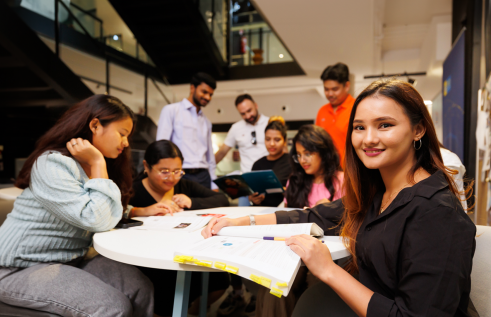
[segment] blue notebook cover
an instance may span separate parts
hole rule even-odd
[[[260,171],[255,171],[249,172],[239,175],[230,175],[221,177],[214,180],[215,184],[223,191],[233,199],[243,196],[247,196],[257,192],[260,194],[265,193],[265,194],[280,193],[284,192],[282,185],[272,170],[264,170]]]

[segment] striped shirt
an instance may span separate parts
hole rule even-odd
[[[121,200],[121,194],[118,187],[112,180],[104,179],[89,179],[80,164],[72,158],[63,155],[57,152],[45,153],[38,158],[32,168],[30,184],[16,200],[12,211],[0,228],[0,266],[7,267],[27,267],[44,262],[67,262],[85,255],[92,242],[92,237],[95,232],[107,231],[115,227],[121,218],[123,210]]]

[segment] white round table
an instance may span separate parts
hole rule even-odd
[[[102,255],[116,261],[133,265],[139,266],[178,271],[176,283],[173,316],[187,316],[187,310],[191,275],[191,271],[216,272],[220,270],[197,266],[180,264],[173,261],[175,251],[179,246],[202,240],[201,230],[193,232],[145,230],[117,229],[106,232],[94,234],[93,241],[95,250]],[[252,214],[256,215],[269,214],[279,210],[289,210],[293,208],[259,207],[223,207],[203,210],[186,211],[174,214],[174,217],[191,216],[204,213],[217,214],[224,214],[232,219]],[[332,256],[334,260],[350,255],[336,236],[334,239],[329,239],[326,243],[332,252]],[[209,274],[205,273],[203,277],[203,295],[201,299],[200,316],[206,316],[207,291]]]

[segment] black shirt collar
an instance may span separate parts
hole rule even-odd
[[[405,188],[398,193],[396,197],[382,214],[378,215],[382,199],[385,189],[379,190],[375,196],[372,205],[372,213],[375,212],[376,217],[379,218],[389,215],[393,210],[410,202],[416,196],[423,197],[429,199],[437,192],[449,186],[443,171],[439,170],[432,175],[411,187]]]

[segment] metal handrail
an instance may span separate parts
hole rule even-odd
[[[172,103],[170,101],[165,94],[160,88],[157,84],[155,80],[153,79],[155,78],[150,77],[150,78],[152,82],[156,88],[160,93],[169,105],[170,104]]]
[[[97,48],[99,50],[103,51],[104,54],[106,54],[105,50],[99,45],[99,42],[94,39],[82,24],[69,8],[63,1],[59,0],[55,0],[56,2],[57,3],[62,5],[67,11],[70,16],[81,28],[83,30],[85,34],[91,38],[91,40]]]
[[[74,3],[70,2],[70,5],[73,6],[79,10],[90,16],[96,20],[97,20],[101,23],[103,23],[103,21],[99,18],[88,11],[87,11],[83,9],[79,6]]]
[[[97,48],[97,49],[101,51],[105,57],[106,65],[106,83],[101,82],[90,78],[78,75],[80,78],[102,85],[106,86],[106,93],[110,94],[109,93],[110,88],[116,89],[129,94],[132,94],[132,92],[119,87],[117,87],[110,85],[109,74],[109,55],[105,48],[106,44],[103,46],[93,37],[91,35],[69,8],[62,0],[55,0],[55,25],[55,34],[59,33],[58,10],[58,4],[60,3],[67,11],[70,16],[82,29],[86,36],[90,37],[92,42]],[[146,82],[147,78],[151,79],[156,88],[160,93],[169,105],[171,103],[165,94],[160,88],[157,84],[154,78],[145,76],[145,108],[147,103],[147,98],[148,92]],[[77,9],[87,14],[95,19],[100,22],[101,34],[101,38],[104,38],[102,29],[103,21],[98,18],[87,12],[78,6],[72,3],[69,4],[72,5]],[[57,55],[59,52],[59,39],[56,35],[56,47]],[[169,84],[164,76],[164,80],[168,86]]]

